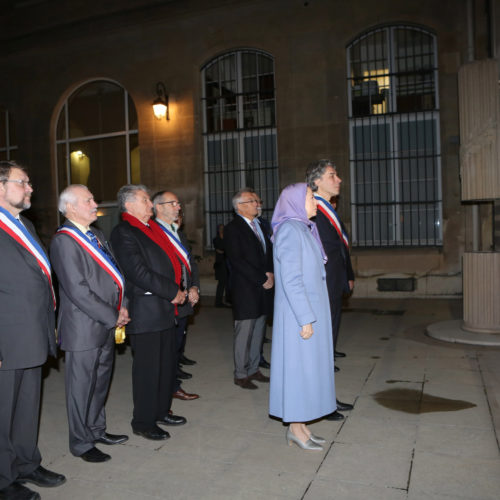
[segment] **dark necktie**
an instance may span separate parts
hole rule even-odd
[[[252,228],[260,243],[264,251],[265,251],[265,244],[257,228],[257,226],[254,218],[250,223]]]

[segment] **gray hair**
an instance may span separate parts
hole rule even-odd
[[[13,169],[17,169],[21,170],[25,173],[27,174],[26,169],[22,166],[18,164],[14,161],[10,161],[4,160],[5,161],[0,161],[0,182],[4,182],[7,181],[11,173],[12,168]]]
[[[65,217],[67,210],[67,205],[69,204],[74,206],[77,202],[77,198],[73,189],[77,187],[88,189],[87,186],[80,184],[73,184],[68,186],[60,193],[58,203],[58,209]]]
[[[315,181],[321,178],[324,173],[329,166],[336,170],[336,166],[331,160],[327,159],[322,159],[318,161],[311,163],[307,168],[306,172],[305,181],[314,193],[318,190],[318,188]]]
[[[255,194],[255,190],[251,188],[247,187],[244,187],[237,191],[234,195],[232,199],[232,204],[235,211],[238,212],[238,205],[241,200],[242,196],[244,193],[248,193]]]
[[[143,185],[139,184],[136,185],[130,184],[121,187],[117,193],[117,197],[118,205],[120,213],[126,212],[125,204],[128,202],[133,201],[138,191],[144,191],[149,194],[147,187]]]

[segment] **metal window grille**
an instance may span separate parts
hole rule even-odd
[[[212,248],[212,240],[217,233],[217,225],[229,222],[233,215],[232,197],[241,187],[250,187],[256,190],[263,201],[263,216],[270,219],[278,194],[278,171],[274,66],[274,59],[269,55],[261,51],[251,50],[240,50],[224,54],[213,59],[204,66],[201,71],[203,120],[205,192],[206,246]]]
[[[436,37],[425,30],[411,26],[389,26],[365,33],[347,47],[347,78],[349,103],[352,239],[355,247],[415,246],[442,246],[441,150],[440,145],[437,54]]]
[[[9,160],[13,159],[13,153],[19,148],[16,144],[15,131],[14,124],[11,116],[6,109],[0,108],[0,160]]]

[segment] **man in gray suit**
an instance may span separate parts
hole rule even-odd
[[[22,483],[29,482],[42,486],[56,486],[65,482],[65,476],[44,469],[41,465],[41,456],[37,445],[41,378],[41,366],[46,360],[49,351],[54,357],[56,353],[54,322],[54,299],[51,281],[50,263],[32,224],[19,213],[29,208],[31,195],[33,191],[27,174],[23,168],[14,162],[0,161],[0,168],[0,385],[0,499],[40,499],[40,494],[25,487]]]
[[[114,435],[106,432],[106,422],[104,406],[109,387],[114,359],[115,329],[129,323],[128,311],[124,304],[124,280],[103,234],[97,229],[89,225],[97,219],[97,205],[91,192],[84,185],[70,185],[60,195],[58,208],[67,220],[53,238],[50,248],[51,261],[59,281],[60,303],[58,322],[58,330],[62,348],[65,352],[66,401],[69,427],[69,445],[71,453],[89,462],[103,462],[112,458],[95,447],[95,443],[110,445],[124,443],[129,437],[125,435]]]

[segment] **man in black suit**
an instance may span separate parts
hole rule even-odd
[[[272,307],[274,281],[271,242],[255,220],[258,214],[258,199],[253,189],[243,188],[234,195],[232,201],[236,216],[224,229],[224,244],[231,271],[230,282],[235,325],[234,346],[234,384],[246,389],[257,389],[253,381],[268,382],[270,378],[259,372],[260,351],[266,326],[266,319]]]
[[[177,374],[173,395],[174,398],[186,401],[197,399],[200,395],[193,393],[187,393],[181,386],[181,382],[178,377],[191,378],[191,375],[181,370],[180,365],[181,360],[190,364],[197,363],[184,356],[184,351],[188,317],[194,313],[193,307],[199,302],[199,274],[197,264],[192,254],[186,237],[177,223],[181,207],[178,197],[174,193],[167,191],[162,191],[155,194],[152,200],[154,207],[155,218],[173,244],[178,259],[181,265],[182,281],[182,288],[188,292],[188,300],[183,304],[178,306],[177,322],[175,326],[176,332],[176,352]]]
[[[26,170],[14,162],[1,161],[0,166],[0,371],[0,499],[40,499],[40,494],[25,487],[22,483],[29,482],[46,487],[59,485],[65,482],[64,476],[47,470],[41,466],[41,456],[37,445],[40,404],[41,366],[46,360],[48,353],[56,355],[54,310],[55,300],[52,287],[50,263],[32,224],[19,214],[30,207],[30,199],[33,191]]]
[[[157,440],[167,439],[170,435],[156,424],[181,425],[186,423],[186,418],[172,414],[170,410],[176,371],[175,328],[177,306],[185,302],[188,292],[180,290],[181,278],[181,269],[170,242],[156,222],[151,219],[153,206],[145,186],[139,185],[125,185],[118,191],[118,204],[123,220],[112,230],[111,241],[117,259],[126,279],[126,292],[131,320],[126,327],[133,353],[132,377],[134,409],[131,425],[134,433],[148,439]]]
[[[95,447],[95,443],[110,445],[126,442],[129,436],[106,433],[105,401],[109,388],[114,359],[115,329],[129,323],[128,311],[124,304],[124,279],[103,234],[95,227],[90,226],[97,218],[97,205],[91,192],[84,185],[70,185],[59,196],[59,210],[67,219],[52,240],[50,250],[51,261],[58,278],[60,299],[58,330],[61,347],[65,352],[66,401],[69,427],[69,445],[71,453],[89,462],[103,462],[112,458]]]
[[[340,323],[342,307],[342,297],[344,293],[348,293],[353,289],[354,279],[349,253],[349,243],[347,235],[338,215],[330,202],[331,198],[338,196],[340,191],[341,180],[337,173],[335,165],[329,160],[321,160],[310,165],[306,172],[306,182],[315,194],[318,205],[317,214],[315,220],[325,252],[328,258],[326,265],[327,285],[329,296],[332,324],[332,331],[335,353],[335,357],[345,357],[344,353],[336,352],[336,345]],[[337,400],[337,409],[343,411],[351,410],[354,406]],[[331,420],[340,420],[344,417],[336,411],[331,416],[327,417]]]

